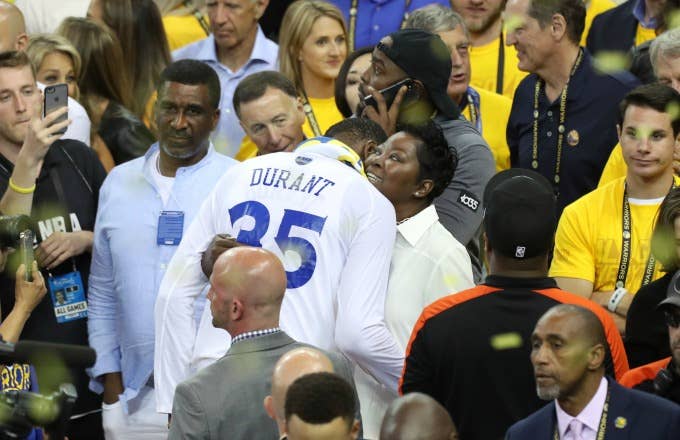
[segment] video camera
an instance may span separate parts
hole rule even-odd
[[[59,390],[48,396],[26,391],[11,390],[0,394],[0,440],[26,438],[35,427],[42,427],[50,439],[64,439],[66,427],[78,395],[73,384],[65,383],[60,386]],[[94,364],[96,357],[95,351],[89,347],[72,345],[47,343],[31,341],[20,341],[15,344],[5,342],[0,339],[0,364],[25,363],[49,367],[51,362],[56,362],[71,367],[87,368]]]
[[[27,437],[35,427],[42,427],[50,439],[64,439],[65,429],[77,397],[77,392],[72,384],[67,383],[60,386],[60,390],[49,396],[45,396],[27,391],[11,391],[0,393],[0,439],[22,439]]]

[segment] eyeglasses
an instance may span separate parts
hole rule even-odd
[[[675,313],[668,311],[664,311],[666,325],[673,328],[677,328],[680,327],[680,314]]]

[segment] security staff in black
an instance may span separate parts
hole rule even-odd
[[[400,393],[421,392],[433,397],[447,409],[459,431],[461,438],[468,440],[499,439],[512,424],[534,412],[545,404],[536,395],[533,369],[530,360],[531,345],[530,336],[539,317],[553,306],[561,303],[576,304],[593,311],[601,321],[606,333],[608,345],[606,365],[608,373],[618,378],[629,368],[620,335],[611,317],[598,305],[579,296],[560,290],[553,279],[547,277],[549,255],[557,225],[555,200],[550,183],[543,176],[529,170],[511,169],[499,173],[490,180],[484,193],[485,207],[484,227],[486,232],[485,249],[488,257],[490,274],[482,285],[443,298],[425,308],[414,328],[407,350]]]

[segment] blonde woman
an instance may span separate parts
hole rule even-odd
[[[279,40],[279,61],[280,71],[296,85],[304,104],[309,103],[305,110],[307,118],[304,128],[305,133],[308,137],[322,135],[332,124],[344,119],[336,106],[334,98],[334,85],[340,69],[347,55],[347,35],[345,23],[341,12],[333,5],[323,0],[298,0],[289,6],[283,18]]]
[[[31,36],[25,51],[36,73],[36,80],[46,85],[51,85],[65,83],[68,87],[68,95],[72,98],[77,100],[79,97],[79,91],[77,82],[81,69],[81,59],[79,53],[67,39],[58,35],[49,34]]]
[[[335,102],[335,80],[346,57],[348,51],[346,26],[341,11],[335,6],[323,0],[297,0],[288,7],[282,21],[279,37],[279,49],[278,60],[280,72],[295,84],[305,112],[304,134],[308,137],[320,136],[332,125],[344,119]],[[236,159],[244,160],[257,155],[257,146],[246,136]]]

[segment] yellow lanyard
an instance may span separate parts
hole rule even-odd
[[[569,82],[565,85],[560,98],[560,110],[556,159],[555,172],[553,180],[555,184],[559,184],[560,178],[561,155],[565,128],[567,94]],[[542,81],[539,77],[536,82],[534,96],[533,119],[532,159],[531,167],[536,171],[539,165],[538,158],[538,134],[539,104],[539,97]],[[583,56],[583,51],[579,49],[579,54],[571,70],[569,81],[579,66]]]
[[[308,100],[306,93],[303,90],[301,93],[301,97],[303,104],[303,109],[312,129],[314,136],[323,136],[321,130],[316,118],[312,107]]]
[[[604,404],[602,413],[596,438],[598,440],[604,440],[608,415],[608,410],[610,398],[610,391],[608,387],[606,399]],[[554,440],[560,440],[557,423],[556,424],[554,434]]]
[[[206,34],[206,35],[210,35],[210,29],[208,24],[204,16],[193,4],[193,0],[186,0],[182,3],[185,7],[193,9],[192,13],[199,23],[201,27]]]

